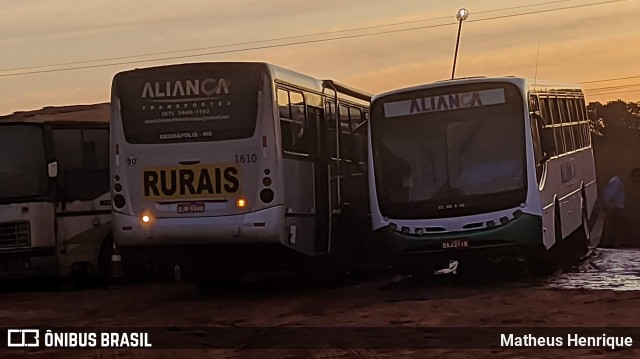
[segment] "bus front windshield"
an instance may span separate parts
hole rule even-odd
[[[437,218],[475,214],[514,207],[525,201],[526,191],[524,112],[522,96],[514,85],[492,84],[439,88],[396,96],[374,105],[371,126],[376,186],[381,213],[388,217],[402,219]]]
[[[5,200],[41,196],[46,194],[47,186],[46,163],[42,127],[33,125],[1,125],[0,130],[0,167],[0,200]]]

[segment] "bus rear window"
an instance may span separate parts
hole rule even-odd
[[[260,64],[191,64],[136,70],[118,74],[115,81],[117,94],[120,101],[120,111],[126,140],[130,143],[143,144],[214,141],[239,139],[251,137],[254,133],[257,116],[258,96],[263,70]]]

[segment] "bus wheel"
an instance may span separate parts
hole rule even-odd
[[[554,250],[558,248],[552,248],[548,250],[539,250],[535,251],[532,255],[528,256],[527,261],[527,266],[530,274],[537,276],[547,276],[553,274],[557,268],[557,266],[552,254],[553,249]]]
[[[581,241],[581,254],[585,254],[589,251],[590,243],[590,233],[589,228],[588,217],[586,208],[582,207],[582,234],[580,239]]]
[[[83,262],[77,262],[72,264],[71,271],[71,282],[62,283],[61,289],[66,290],[76,290],[80,288],[85,288],[91,284],[90,279],[90,267],[89,263]]]
[[[98,256],[97,267],[97,279],[101,282],[106,282],[110,278],[111,272],[111,257],[113,249],[113,239],[111,235],[103,240]]]
[[[555,240],[556,242],[554,250],[554,254],[556,265],[560,267],[564,271],[568,271],[574,263],[576,259],[575,246],[575,239],[573,239],[571,235],[565,239],[563,238],[560,217],[559,213],[556,213],[554,220],[555,228]]]
[[[210,277],[202,278],[198,278],[195,282],[197,286],[200,290],[225,289],[228,289],[240,287],[242,283],[243,275],[241,274],[229,274],[225,275],[218,275]]]

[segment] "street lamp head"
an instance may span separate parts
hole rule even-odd
[[[469,13],[465,8],[461,8],[457,13],[456,15],[456,19],[459,21],[463,21],[467,19],[469,15]]]

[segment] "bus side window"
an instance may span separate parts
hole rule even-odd
[[[576,148],[574,143],[572,131],[571,126],[571,119],[569,115],[568,107],[567,103],[567,99],[563,97],[558,98],[558,102],[560,109],[561,118],[562,124],[562,130],[565,143],[565,152],[569,152],[574,150]]]
[[[328,152],[331,158],[337,158],[338,146],[338,135],[336,122],[337,122],[336,114],[335,103],[327,101],[325,107],[326,117],[327,121],[327,125],[328,133],[327,131],[328,141],[327,140],[329,148]]]
[[[587,147],[591,146],[591,130],[590,125],[586,111],[586,107],[585,103],[584,98],[580,98],[578,107],[579,106],[581,114],[582,117],[585,122],[584,126],[585,138],[585,146]]]
[[[554,96],[549,98],[549,105],[551,117],[553,124],[553,130],[555,138],[557,154],[558,155],[562,154],[566,152],[565,141],[561,126],[562,124],[559,109],[558,99]]]
[[[59,167],[60,201],[86,200],[94,199],[109,191],[108,168],[108,130],[86,129],[53,129],[52,136],[55,152]]]
[[[105,129],[84,129],[82,134],[83,139],[84,159],[84,166],[87,168],[94,168],[98,170],[109,170],[109,132]]]
[[[109,192],[109,131],[106,129],[85,129],[82,131],[83,145],[83,150],[85,177],[92,185],[91,194],[87,194],[91,198],[95,198],[104,193]]]
[[[579,128],[581,133],[583,149],[589,146],[589,127],[588,120],[586,114],[585,108],[582,107],[583,101],[582,103],[581,98],[576,98],[575,100],[576,112],[578,116],[580,123]]]
[[[536,176],[539,184],[539,182],[542,176],[542,167],[544,156],[540,137],[540,133],[543,128],[543,124],[541,122],[542,118],[537,116],[540,112],[539,109],[537,96],[531,94],[530,99],[530,109],[532,114],[530,120],[531,129],[533,146],[534,152],[534,157],[536,169]]]
[[[575,149],[580,149],[584,147],[584,137],[582,133],[581,128],[579,113],[576,106],[576,99],[572,98],[567,99],[569,107],[569,114],[572,122],[571,127],[572,132],[574,140]]]
[[[282,118],[291,119],[291,115],[289,103],[289,92],[285,90],[281,89],[277,89],[277,100],[279,112],[279,117]]]
[[[343,105],[339,105],[339,125],[340,129],[339,133],[340,139],[340,159],[351,159],[352,157],[351,153],[353,148],[353,139],[351,133],[351,127],[349,119],[349,109]]]
[[[306,115],[304,99],[302,93],[293,91],[287,91],[282,89],[278,89],[278,105],[280,117],[281,136],[283,151],[293,152],[301,154],[308,154],[312,144],[311,139],[306,128]]]
[[[363,114],[363,119],[356,129],[356,133],[361,140],[360,147],[358,148],[360,161],[366,163],[367,161],[368,145],[368,141],[367,124],[369,117],[369,113],[365,110]]]
[[[538,129],[543,128],[539,132],[543,154],[543,155],[548,157],[558,155],[557,144],[554,133],[553,122],[551,118],[551,114],[549,106],[549,99],[545,97],[541,97],[539,100],[540,112],[543,121],[542,126]]]
[[[533,117],[532,116],[531,121],[532,138],[534,150],[534,155],[536,171],[536,175],[538,182],[538,184],[542,177],[543,162],[545,158],[545,154],[543,153],[542,144],[540,136],[540,130],[542,127],[537,118]]]
[[[363,118],[362,112],[359,108],[351,107],[349,110],[350,116],[350,120],[352,131],[353,147],[351,150],[351,155],[350,159],[355,162],[363,162],[364,158],[362,155],[362,150],[365,138],[359,126],[363,123],[364,119]]]
[[[281,139],[283,150],[289,150],[293,141],[292,138],[290,122],[284,119],[291,120],[291,115],[289,97],[289,92],[282,89],[277,89],[277,101],[279,113],[281,133]]]
[[[537,95],[530,95],[529,99],[530,101],[530,111],[534,112],[538,111],[539,113],[540,109],[538,97]]]
[[[591,144],[591,133],[590,122],[587,113],[587,112],[583,97],[579,99],[579,103],[578,105],[582,114],[581,116],[585,122],[584,124],[585,140],[585,146],[590,148]]]

